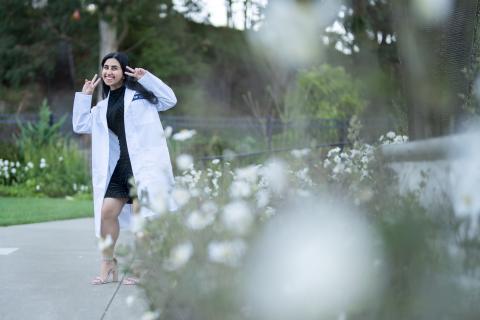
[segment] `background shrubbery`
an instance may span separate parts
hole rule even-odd
[[[13,145],[8,145],[7,149],[2,149],[2,158],[0,162],[0,195],[13,196],[29,196],[34,195],[56,197],[80,194],[89,194],[91,187],[87,159],[69,135],[65,135],[60,129],[66,118],[53,122],[51,112],[45,100],[39,110],[39,118],[37,122],[18,123],[20,131],[15,137]]]

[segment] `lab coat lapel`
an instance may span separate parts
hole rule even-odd
[[[125,89],[124,100],[124,114],[127,114],[128,108],[129,108],[134,96],[135,92],[136,91],[128,88]]]
[[[104,100],[99,103],[100,107],[101,117],[101,121],[103,125],[105,130],[108,132],[107,114],[108,104],[107,105],[108,100],[108,96],[107,99]]]

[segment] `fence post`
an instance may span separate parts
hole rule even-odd
[[[269,152],[271,152],[272,148],[272,127],[272,119],[271,115],[268,115],[267,118],[266,126],[267,142],[267,147]]]

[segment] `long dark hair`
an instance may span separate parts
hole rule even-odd
[[[124,81],[124,85],[128,88],[134,90],[138,92],[146,99],[153,104],[158,104],[158,98],[150,91],[146,89],[132,77],[125,74],[126,68],[128,64],[128,57],[125,53],[121,52],[113,52],[104,56],[101,62],[102,70],[106,60],[112,58],[116,59],[120,64],[123,73],[125,78]],[[104,83],[102,78],[103,99],[109,95],[110,87]]]

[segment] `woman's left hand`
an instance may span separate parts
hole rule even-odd
[[[126,66],[129,72],[126,71],[124,72],[125,74],[134,78],[137,80],[141,79],[145,74],[147,72],[145,69],[139,68],[132,68],[128,66]]]

